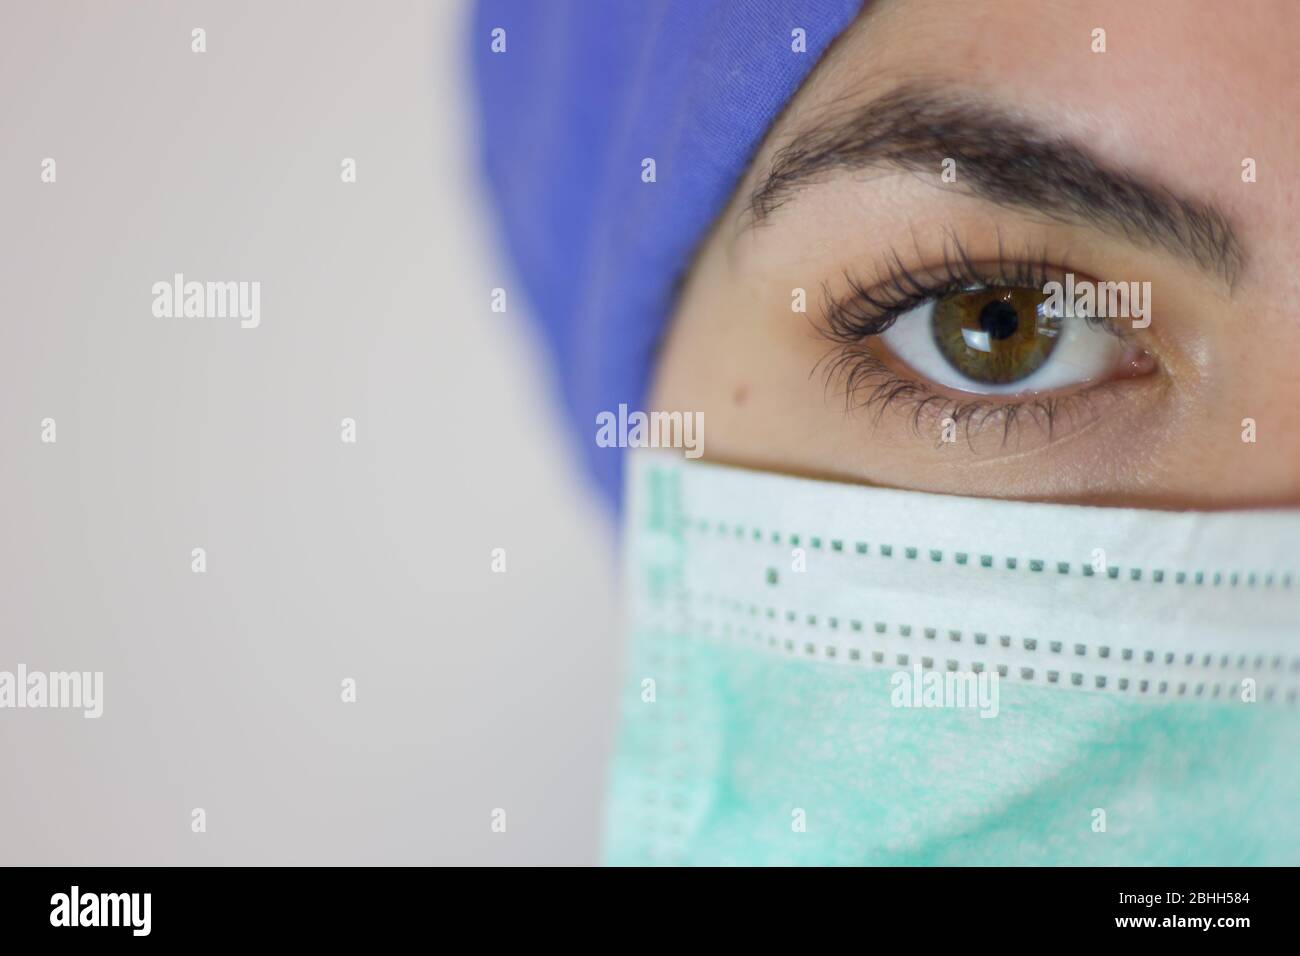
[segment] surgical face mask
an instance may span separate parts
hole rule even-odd
[[[1300,672],[1300,512],[1177,513],[969,499],[790,478],[641,452],[630,455],[625,570],[631,644],[620,736],[607,807],[606,856],[612,864],[1300,864]]]

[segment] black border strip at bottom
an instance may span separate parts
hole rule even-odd
[[[1052,941],[1105,938],[1187,942],[1192,936],[1232,945],[1262,932],[1266,939],[1296,926],[1295,869],[1196,868],[1090,869],[575,870],[542,874],[532,869],[315,868],[0,868],[0,932],[6,942],[127,942],[320,941],[327,944],[407,939],[413,933],[468,931],[491,940],[517,929],[541,943],[551,936],[617,945],[620,920],[630,937],[651,938],[663,932],[735,936],[816,927],[915,931],[918,944],[968,938],[971,932],[1048,932]],[[148,933],[144,935],[144,894],[148,894]]]

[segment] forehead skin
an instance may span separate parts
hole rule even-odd
[[[1300,180],[1300,4],[1289,0],[1249,0],[1229,6],[1212,0],[987,0],[879,0],[840,38],[778,121],[696,263],[659,363],[653,406],[702,410],[709,421],[708,458],[786,471],[944,492],[1167,507],[1227,507],[1300,504],[1300,205],[1296,185]],[[1158,324],[1174,346],[1165,357],[1172,383],[1167,402],[1148,411],[1168,418],[1141,435],[1143,408],[1124,406],[1111,416],[1128,416],[1135,444],[1109,461],[1081,460],[1082,437],[1027,454],[1019,468],[1008,458],[961,467],[917,462],[917,453],[875,439],[865,416],[851,421],[808,370],[825,349],[790,330],[789,289],[814,268],[841,268],[854,254],[853,230],[871,236],[895,208],[895,196],[861,172],[802,190],[752,236],[739,227],[746,200],[780,148],[822,117],[915,82],[953,92],[973,91],[1055,134],[1083,143],[1099,160],[1221,209],[1239,236],[1245,265],[1231,298],[1167,259],[1125,257],[1126,246],[1095,234],[1069,240],[1119,264],[1141,261],[1156,280]],[[1241,443],[1241,419],[1259,420],[1259,444]],[[1256,161],[1257,182],[1242,182],[1242,160]],[[1091,51],[1096,28],[1105,29],[1106,53]],[[899,204],[899,217],[914,217],[914,207]]]

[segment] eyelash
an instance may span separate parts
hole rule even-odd
[[[1064,271],[1051,266],[1045,253],[1028,250],[1018,258],[1005,255],[999,239],[999,258],[987,266],[973,262],[955,236],[945,247],[943,267],[933,276],[909,269],[895,250],[888,255],[876,281],[870,288],[846,271],[847,294],[837,299],[823,283],[824,308],[821,334],[837,346],[813,369],[823,368],[828,391],[836,381],[843,384],[847,409],[874,408],[873,426],[878,424],[887,408],[911,407],[913,432],[920,437],[927,409],[937,421],[947,417],[963,427],[967,442],[991,424],[1002,423],[1004,446],[1027,417],[1051,439],[1057,418],[1088,409],[1095,394],[1107,386],[1103,384],[1066,395],[1016,400],[957,399],[941,394],[917,379],[902,377],[879,358],[867,341],[888,330],[900,316],[930,300],[979,287],[1041,287]],[[1126,341],[1132,334],[1105,317],[1086,316],[1084,321]]]

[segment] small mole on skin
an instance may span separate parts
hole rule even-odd
[[[737,386],[733,394],[733,401],[738,406],[744,404],[748,396],[748,387],[744,384]]]

